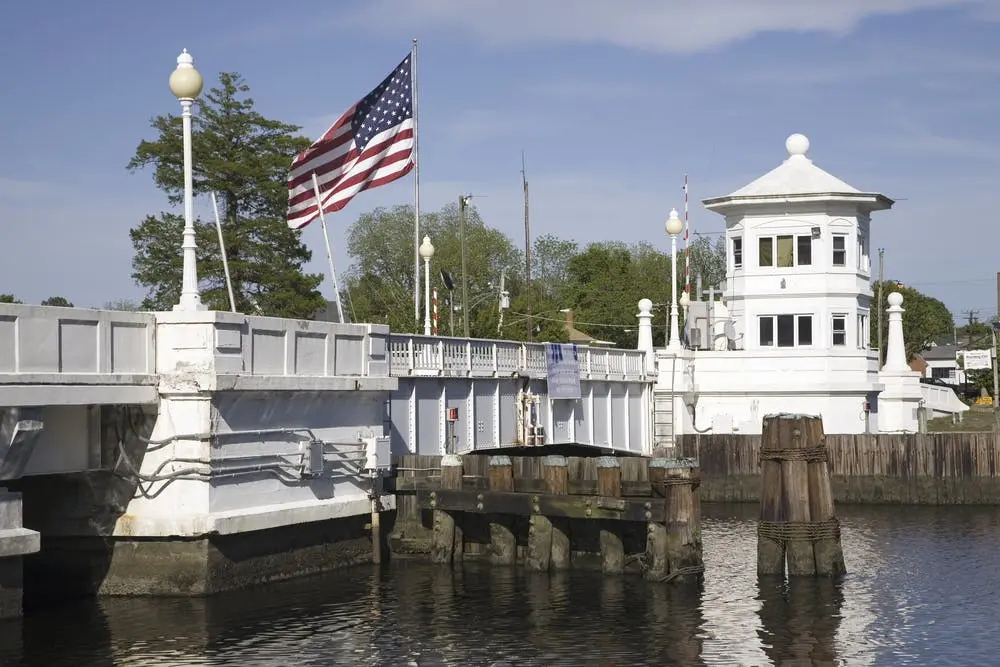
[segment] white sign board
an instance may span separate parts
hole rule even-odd
[[[959,354],[964,358],[963,366],[965,370],[980,370],[992,368],[991,354],[991,350],[967,350]]]
[[[549,399],[581,399],[580,375],[577,346],[570,344],[555,344],[551,343],[546,345],[546,362],[548,393]]]

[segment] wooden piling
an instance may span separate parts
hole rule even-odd
[[[565,570],[570,568],[572,555],[570,537],[570,524],[568,519],[554,517],[549,519],[552,527],[550,567],[555,570]],[[551,455],[544,457],[542,462],[545,493],[559,495],[568,495],[568,462],[564,456]]]
[[[826,450],[821,418],[817,416],[778,414],[765,417],[761,450],[762,475],[761,502],[761,520],[758,530],[758,574],[782,574],[781,557],[783,549],[789,576],[837,576],[845,572],[839,529],[832,498]],[[780,474],[775,474],[775,466],[780,467]]]
[[[813,550],[816,576],[837,577],[847,572],[839,534],[839,530],[832,493],[822,420],[816,417],[803,424],[802,427],[807,445],[823,449],[824,455],[815,457],[808,462],[810,516],[817,528],[813,536]]]
[[[667,543],[667,524],[650,521],[647,524],[647,538],[645,558],[645,566],[643,573],[645,578],[656,581],[664,579],[668,574]],[[666,466],[668,459],[664,458],[653,458],[648,465],[648,475],[653,497],[664,498],[668,497],[666,481]]]
[[[698,465],[695,459],[682,458],[664,461],[663,465],[664,471],[664,483],[667,490],[666,547],[666,555],[669,578],[689,582],[699,582],[703,575],[702,555],[699,536],[700,527],[696,522],[696,496],[699,492],[696,478]]]
[[[456,526],[455,517],[447,511],[435,509],[433,520],[433,532],[431,558],[432,562],[440,564],[451,564],[457,560],[461,561],[463,540],[460,528]],[[445,489],[462,489],[463,465],[460,455],[444,455],[441,460],[441,469],[440,488]]]
[[[516,563],[517,547],[516,540],[512,527],[512,517],[495,515],[490,517],[491,553],[491,563],[499,565],[512,565]],[[491,456],[489,462],[488,483],[491,491],[514,492],[512,462],[510,456]]]
[[[784,497],[781,460],[767,457],[772,453],[782,449],[782,429],[787,429],[788,422],[765,418],[763,428],[761,447],[761,477],[760,526],[765,526],[784,523],[786,519],[783,498]],[[784,576],[786,552],[784,539],[761,532],[758,536],[757,569],[759,575],[769,576],[776,575]]]
[[[600,532],[600,547],[602,571],[607,574],[621,574],[624,570],[624,548],[621,533],[621,525],[617,522],[602,521]],[[596,462],[597,472],[597,494],[599,498],[621,498],[621,467],[617,458],[609,456],[603,456],[598,458]]]
[[[527,569],[534,571],[546,571],[551,567],[553,548],[553,519],[540,514],[536,512],[529,517],[528,547],[526,561]],[[542,463],[543,492],[551,493],[549,480],[552,468],[548,459],[562,459],[563,480],[566,479],[565,458],[545,456]],[[566,553],[568,559],[568,542]]]
[[[785,514],[789,523],[800,524],[810,523],[808,462],[797,454],[806,448],[806,440],[804,436],[802,420],[798,418],[784,420],[789,421],[788,428],[780,431],[785,437],[781,444],[789,451],[788,458],[781,461],[781,470],[784,495]],[[786,556],[787,572],[789,576],[810,576],[815,574],[815,565],[812,542],[801,539],[791,539],[786,542]]]

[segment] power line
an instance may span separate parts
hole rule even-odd
[[[578,324],[584,326],[604,327],[613,328],[633,328],[637,327],[637,324],[612,324],[588,322],[582,322],[574,320],[573,323],[574,326]],[[544,320],[556,322],[565,322],[565,318],[558,318],[548,317],[536,314],[530,315],[534,319]],[[519,316],[526,317],[525,313],[513,312],[510,314]]]

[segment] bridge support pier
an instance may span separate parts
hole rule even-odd
[[[22,561],[24,555],[38,552],[40,545],[39,534],[32,530],[24,529],[22,523],[21,496],[0,487],[0,619],[19,617],[22,611],[23,583]]]

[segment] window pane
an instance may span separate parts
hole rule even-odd
[[[777,267],[790,267],[794,265],[792,236],[777,236]]]
[[[774,322],[772,317],[760,317],[759,322],[760,346],[772,346],[774,343],[774,333],[773,328]]]
[[[798,316],[798,345],[805,346],[812,345],[812,316]]]
[[[811,236],[798,236],[797,239],[798,265],[811,265],[811,250],[812,240]]]
[[[742,268],[742,238],[737,237],[733,239],[733,262],[735,268]]]
[[[773,254],[772,237],[759,238],[759,266],[773,266]]]
[[[777,345],[780,347],[794,347],[795,343],[795,316],[791,315],[781,315],[777,317]]]
[[[832,257],[834,266],[846,266],[846,237],[842,236],[833,236],[833,250]]]
[[[832,343],[836,346],[842,346],[846,345],[846,318],[843,316],[832,317]]]

